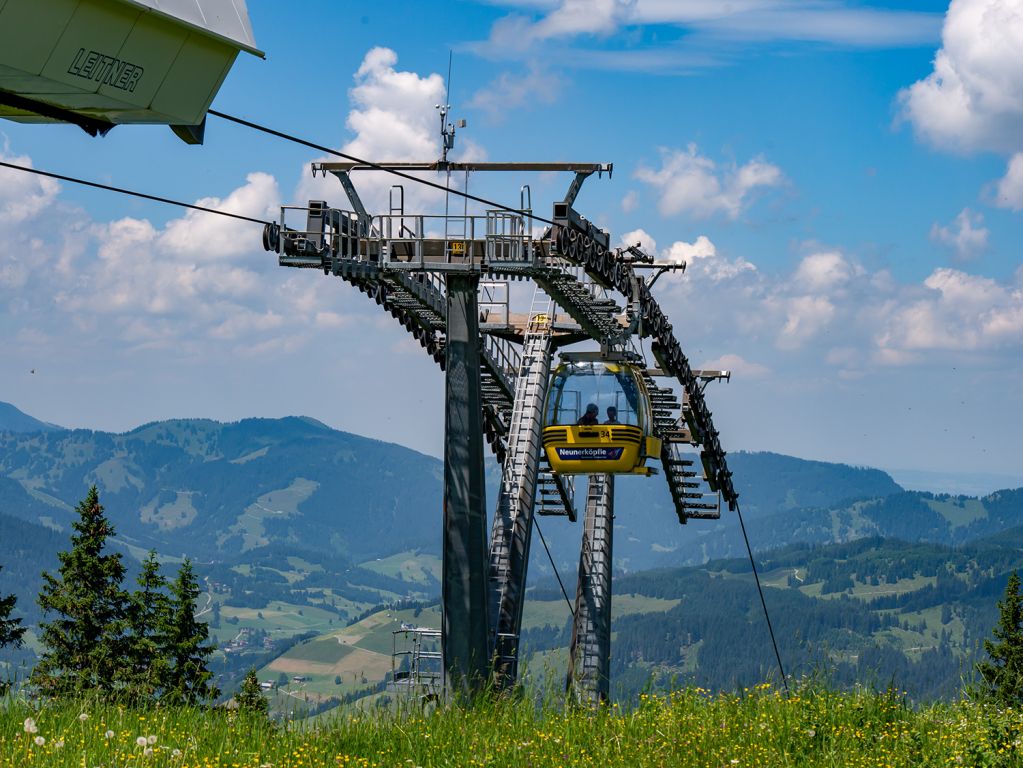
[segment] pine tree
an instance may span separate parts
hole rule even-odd
[[[163,652],[170,615],[170,601],[166,593],[167,583],[161,574],[155,551],[151,551],[144,562],[137,581],[139,589],[130,596],[127,617],[128,631],[126,667],[128,693],[135,699],[154,699],[162,689],[167,677],[168,661]]]
[[[195,618],[196,600],[201,591],[189,559],[185,559],[170,589],[171,593],[170,610],[164,636],[164,653],[169,662],[163,696],[172,703],[187,704],[199,704],[216,698],[220,693],[212,681],[212,675],[207,666],[209,656],[213,653],[215,646],[206,644],[209,637],[208,624]]]
[[[91,692],[109,695],[115,691],[123,675],[127,597],[121,586],[126,571],[119,553],[103,554],[108,539],[115,533],[100,504],[97,490],[94,485],[77,508],[78,519],[72,525],[71,550],[59,553],[60,565],[56,576],[46,572],[42,573],[44,584],[37,600],[44,613],[56,614],[54,620],[40,623],[43,652],[30,678],[42,691],[55,696]]]
[[[1020,593],[1021,580],[1014,570],[1008,579],[1004,600],[998,603],[1000,615],[998,625],[993,629],[994,640],[985,640],[984,648],[991,660],[976,664],[986,686],[986,693],[1002,705],[1013,706],[1023,705],[1023,597]]]
[[[263,695],[255,668],[250,668],[245,677],[238,693],[234,698],[240,711],[263,715],[267,715],[269,711],[269,705],[267,700]]]
[[[11,618],[10,615],[16,603],[16,598],[14,594],[0,598],[0,648],[12,644],[16,647],[21,646],[21,639],[25,631],[19,618]]]

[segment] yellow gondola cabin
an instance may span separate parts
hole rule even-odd
[[[543,432],[543,446],[552,469],[559,474],[651,474],[652,470],[646,466],[647,458],[660,458],[661,440],[653,436],[650,402],[646,386],[637,368],[628,362],[580,359],[564,360],[555,371],[548,391]]]

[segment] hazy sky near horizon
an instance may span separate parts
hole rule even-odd
[[[255,37],[267,60],[241,55],[213,106],[375,160],[433,160],[440,153],[435,104],[443,102],[449,51],[454,52],[450,102],[469,127],[459,131],[455,155],[480,159],[614,162],[614,177],[588,180],[575,207],[624,242],[689,263],[685,276],[664,276],[654,289],[694,365],[732,369],[732,382],[712,385],[707,394],[726,450],[766,450],[884,468],[1023,475],[1019,454],[1023,408],[1023,0],[958,0],[954,3],[836,0],[514,0],[352,3],[248,1]],[[162,418],[309,415],[335,427],[439,454],[443,442],[443,375],[397,323],[353,287],[313,270],[284,270],[261,247],[257,226],[0,170],[0,398],[39,418],[69,426],[119,431]],[[276,217],[279,204],[322,198],[343,206],[340,187],[308,174],[315,153],[210,117],[204,147],[184,146],[166,128],[123,126],[96,140],[73,127],[0,123],[0,158],[260,217]],[[473,176],[469,190],[517,206],[521,184],[530,183],[534,208],[543,216],[564,193],[568,177]],[[442,210],[443,198],[406,185],[407,210]],[[385,209],[388,181],[368,177],[358,182],[372,208]]]

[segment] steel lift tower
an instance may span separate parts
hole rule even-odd
[[[545,402],[556,350],[589,339],[636,368],[635,340],[648,338],[658,366],[641,370],[653,409],[653,430],[661,445],[660,462],[680,520],[719,517],[722,499],[734,509],[737,497],[703,392],[707,382],[728,374],[692,370],[642,271],[670,267],[653,264],[636,248],[612,250],[609,236],[574,210],[575,199],[588,176],[611,174],[611,165],[566,163],[449,163],[445,157],[440,162],[364,164],[350,162],[313,164],[313,173],[335,176],[347,196],[348,207],[334,209],[321,200],[282,208],[280,221],[265,228],[262,242],[282,266],[317,269],[351,283],[393,316],[424,348],[445,372],[445,467],[441,645],[447,690],[471,695],[489,680],[506,689],[517,681],[523,608],[534,513],[576,519],[573,476],[553,472],[542,447]],[[496,172],[565,172],[573,174],[565,197],[553,205],[552,225],[535,237],[529,189],[523,186],[519,208],[428,215],[404,210],[404,189],[395,185],[387,213],[372,213],[363,205],[351,176],[386,170],[463,173]],[[568,686],[578,699],[603,702],[608,696],[614,476],[592,475],[588,482]],[[502,480],[489,533],[484,486],[484,444],[488,445],[502,467]],[[512,312],[510,282],[524,280],[536,284],[529,312]]]

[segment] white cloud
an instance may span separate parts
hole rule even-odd
[[[504,72],[475,93],[469,103],[468,107],[483,110],[494,122],[501,122],[522,112],[521,108],[527,108],[553,104],[564,87],[565,79],[549,69],[544,68],[537,60],[528,61],[526,71],[520,74],[509,72]]]
[[[780,349],[795,349],[803,346],[810,340],[826,329],[836,315],[836,306],[825,296],[801,295],[782,299],[779,303],[779,308],[784,317],[784,324],[778,333],[776,343]]]
[[[720,169],[714,161],[699,154],[695,144],[690,144],[685,151],[668,149],[662,150],[661,167],[655,170],[641,165],[635,173],[635,177],[658,190],[658,209],[662,215],[669,216],[685,213],[701,219],[720,213],[735,220],[749,204],[751,198],[758,189],[778,186],[784,181],[780,168],[757,157],[741,166],[732,163]]]
[[[327,281],[308,280],[306,275],[279,272],[274,259],[260,250],[258,225],[191,210],[159,227],[145,219],[127,217],[109,222],[93,222],[82,212],[69,207],[60,200],[57,189],[34,183],[26,187],[19,177],[12,177],[24,194],[15,215],[6,220],[8,247],[0,251],[0,314],[19,339],[34,339],[51,354],[67,354],[101,346],[128,355],[139,350],[158,350],[191,357],[241,354],[254,345],[269,344],[281,351],[306,342],[293,328],[339,328],[346,320]],[[276,209],[279,197],[275,178],[263,173],[253,173],[224,199],[205,198],[196,202],[207,207],[261,217]],[[52,215],[59,215],[63,225],[56,229],[38,226]],[[31,164],[23,156],[18,163]]]
[[[942,46],[935,57],[933,73],[899,93],[903,118],[911,122],[918,135],[937,146],[958,150],[990,149],[1004,151],[1018,151],[1023,145],[1023,0],[953,0],[947,13],[942,34]]]
[[[629,190],[623,197],[620,204],[622,211],[626,213],[629,213],[636,209],[639,203],[639,198],[637,190]]]
[[[637,246],[650,255],[656,255],[657,249],[657,241],[646,230],[639,228],[627,232],[621,235],[620,240],[620,246],[624,247]]]
[[[348,93],[351,108],[345,124],[355,135],[341,148],[344,153],[375,162],[427,162],[439,159],[441,154],[439,113],[435,106],[443,103],[446,95],[443,78],[437,73],[424,76],[397,68],[398,58],[396,51],[377,46],[368,51],[354,76],[354,85]],[[400,184],[404,186],[405,211],[421,211],[427,203],[443,199],[443,192],[378,171],[353,172],[353,181],[362,200],[371,213],[388,211],[392,185]],[[339,183],[333,176],[312,178],[305,172],[296,192],[296,200],[323,199],[338,207],[350,208]],[[451,159],[481,159],[484,154],[481,148],[459,133]],[[442,174],[416,172],[411,175],[440,183],[445,182]],[[338,158],[321,156],[317,161],[329,162]],[[453,185],[457,187],[461,180],[456,173],[452,178]],[[449,120],[457,119],[458,115],[449,115]]]
[[[369,50],[354,77],[355,85],[348,94],[352,107],[345,124],[356,134],[345,146],[344,152],[374,160],[419,161],[439,156],[438,119],[435,105],[443,103],[445,95],[444,79],[437,73],[422,77],[413,72],[394,69],[398,59],[396,51],[379,47]]]
[[[1010,158],[1005,176],[998,182],[995,201],[996,205],[1016,211],[1023,210],[1023,152],[1018,152]]]
[[[976,258],[988,248],[988,242],[989,230],[983,226],[983,215],[965,208],[956,217],[951,226],[940,226],[937,222],[933,224],[930,233],[930,239],[951,249],[956,260],[961,261],[968,261]]]
[[[841,0],[736,0],[725,3],[713,0],[572,0],[507,0],[493,3],[516,10],[493,23],[488,39],[469,45],[476,54],[487,58],[529,61],[541,50],[545,59],[566,67],[678,73],[720,65],[730,57],[744,54],[753,42],[818,42],[860,48],[915,46],[937,40],[941,24],[941,14],[864,7]],[[633,46],[599,47],[603,39],[623,39],[626,30],[668,26],[656,36],[669,42]]]
[[[767,366],[747,360],[736,354],[726,354],[718,358],[704,362],[699,366],[701,370],[711,370],[728,371],[737,377],[752,379],[764,378],[770,374],[771,370]]]
[[[802,287],[811,292],[832,291],[842,286],[848,282],[854,273],[854,268],[838,251],[831,251],[810,254],[801,261],[794,274],[794,280]]]
[[[254,225],[250,222],[189,210],[183,217],[170,223],[160,237],[160,246],[171,252],[199,257],[205,261],[216,259],[236,261],[238,256],[252,251],[252,234]],[[281,200],[276,181],[273,176],[260,172],[249,173],[244,185],[234,190],[223,200],[213,197],[199,199],[195,204],[215,210],[271,220],[277,220]]]
[[[0,232],[34,217],[48,206],[52,205],[60,190],[60,185],[56,180],[18,170],[0,167]],[[6,140],[0,152],[0,161],[29,168],[33,167],[31,159],[23,155],[13,155]]]
[[[1019,346],[1023,338],[1023,291],[1018,284],[1014,286],[1001,284],[994,280],[947,268],[942,268],[934,271],[925,281],[916,298],[890,314],[878,339],[879,348],[909,351],[939,350],[978,351]]]
[[[658,251],[658,258],[684,253],[689,267],[683,277],[658,281],[655,291],[677,329],[689,340],[691,328],[699,329],[698,337],[707,349],[722,348],[747,359],[760,359],[772,345],[786,362],[769,365],[774,372],[800,361],[815,371],[831,369],[843,380],[854,380],[879,366],[905,366],[981,353],[994,356],[1017,355],[1023,344],[1023,267],[1012,281],[1003,282],[953,269],[937,269],[921,283],[898,283],[887,270],[870,271],[848,254],[836,249],[810,251],[792,269],[777,273],[764,272],[740,257],[724,258],[717,246],[701,237],[690,243],[676,243]]]
[[[682,241],[676,241],[668,248],[664,255],[666,260],[676,263],[684,263],[688,264],[700,259],[714,259],[717,255],[717,249],[713,242],[705,235],[699,235],[693,243]]]
[[[620,239],[620,247],[639,245],[641,249],[660,263],[686,264],[686,273],[676,272],[673,277],[667,276],[662,280],[677,286],[693,286],[703,279],[718,283],[732,281],[744,275],[756,275],[756,266],[740,257],[730,260],[719,255],[716,245],[705,235],[699,235],[693,242],[675,241],[665,249],[658,249],[657,241],[644,229],[636,229],[623,234]],[[696,275],[696,280],[692,283],[686,282],[689,275]]]

